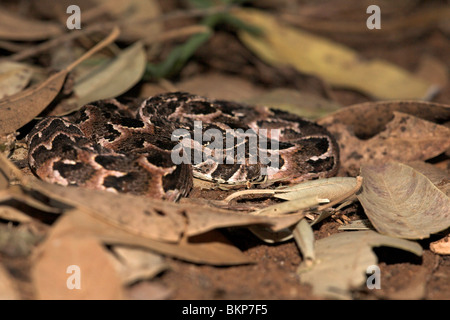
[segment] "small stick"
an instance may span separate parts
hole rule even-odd
[[[119,36],[120,32],[119,28],[116,26],[107,37],[97,44],[87,52],[80,57],[64,69],[68,70],[69,72],[72,70],[80,63],[111,43]]]
[[[19,52],[1,59],[0,60],[19,61],[49,50],[50,49],[58,46],[66,42],[70,41],[79,37],[84,36],[100,31],[104,31],[112,28],[114,26],[111,24],[96,24],[85,29],[79,30],[64,34],[58,38],[52,39],[30,48],[25,49]]]
[[[40,53],[47,51],[52,48],[60,45],[64,43],[99,31],[103,31],[114,28],[115,26],[124,27],[130,24],[125,21],[113,22],[100,23],[89,26],[81,30],[76,30],[45,42],[30,48],[25,49],[12,55],[0,59],[0,61],[8,60],[11,61],[20,61]],[[135,24],[144,23],[153,23],[160,22],[172,19],[188,17],[194,17],[217,13],[228,11],[232,6],[218,6],[213,8],[175,11],[152,19],[142,19],[134,22]],[[98,12],[92,15],[95,16]]]
[[[145,43],[148,44],[158,43],[163,42],[169,41],[178,38],[183,37],[190,36],[194,34],[201,33],[211,32],[211,29],[206,26],[202,25],[190,25],[192,26],[188,26],[167,31],[162,33],[162,34],[155,37],[153,35],[151,39],[146,39]]]

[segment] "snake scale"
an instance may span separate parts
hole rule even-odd
[[[38,122],[27,137],[29,149],[29,163],[32,171],[46,182],[141,195],[174,201],[183,196],[187,196],[193,185],[193,177],[220,183],[245,185],[257,181],[281,181],[292,183],[310,179],[334,176],[338,170],[339,153],[336,141],[325,128],[290,113],[261,106],[251,106],[230,101],[214,100],[183,92],[172,92],[158,95],[132,103],[124,104],[115,99],[102,100],[88,104],[70,115],[58,117],[47,117]],[[255,149],[251,149],[251,136],[251,132],[266,144],[257,144]],[[270,157],[271,161],[262,161],[261,154]],[[173,160],[178,159],[185,159],[180,163]],[[219,140],[220,136],[225,137],[224,141]]]

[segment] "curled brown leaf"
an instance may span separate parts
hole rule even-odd
[[[427,238],[431,234],[444,230],[450,226],[450,199],[442,192],[426,177],[409,166],[394,161],[376,165],[366,165],[362,167],[361,174],[364,178],[362,192],[357,196],[376,231],[390,236],[411,239],[420,239]]]

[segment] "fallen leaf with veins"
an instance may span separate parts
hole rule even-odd
[[[19,92],[25,88],[28,84],[31,78],[32,74],[32,68],[25,64],[9,61],[0,62],[0,100],[7,96],[10,96]]]
[[[60,91],[69,72],[77,65],[89,57],[94,53],[105,47],[116,39],[119,34],[119,31],[116,27],[107,37],[96,45],[67,67],[52,75],[42,82],[25,90],[0,100],[0,135],[5,135],[15,131],[30,121],[44,110],[55,98]]]
[[[419,257],[422,253],[422,248],[418,243],[407,240],[395,238],[380,234],[374,231],[355,231],[335,234],[319,240],[315,241],[315,252],[316,258],[314,264],[301,265],[298,270],[301,282],[309,284],[312,286],[314,294],[331,298],[347,299],[351,299],[351,290],[360,287],[366,280],[366,271],[368,267],[377,264],[377,257],[371,248],[379,246],[388,246],[397,248],[411,252]]]
[[[414,116],[406,113],[393,111],[393,118],[384,125],[383,129],[376,134],[367,139],[362,139],[355,135],[355,132],[349,124],[343,123],[337,123],[335,118],[328,128],[337,138],[340,148],[341,165],[344,170],[353,175],[358,173],[361,163],[373,163],[379,161],[393,160],[405,162],[419,160],[426,160],[434,157],[446,151],[450,146],[450,128]],[[330,123],[326,121],[322,123]],[[358,125],[361,125],[360,120]]]
[[[78,237],[90,236],[96,239],[100,242],[110,245],[117,245],[138,247],[148,249],[157,253],[196,263],[219,265],[235,265],[252,263],[252,261],[237,248],[233,245],[220,233],[214,230],[195,237],[185,238],[178,243],[172,243],[154,240],[127,231],[122,228],[116,227],[109,224],[78,209],[74,209],[67,213],[57,222],[48,235],[48,239],[57,239],[67,234],[71,234]]]
[[[362,191],[358,198],[372,224],[378,232],[395,237],[413,239],[420,239],[427,238],[432,234],[447,229],[450,225],[450,198],[441,191],[426,177],[409,166],[394,162],[388,162],[380,165],[366,165],[362,167],[360,174],[364,177]]]
[[[284,66],[289,65],[304,73],[315,75],[334,86],[355,89],[374,97],[387,100],[398,99],[426,99],[438,91],[437,87],[392,63],[379,59],[361,59],[357,52],[348,47],[302,30],[280,23],[276,16],[259,10],[243,9],[237,9],[232,12],[236,17],[259,29],[262,33],[257,35],[241,30],[237,31],[241,41],[261,59],[274,66]]]

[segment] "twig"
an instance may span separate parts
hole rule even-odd
[[[82,36],[101,31],[106,31],[112,29],[114,26],[114,24],[98,24],[85,28],[87,29],[72,31],[74,32],[66,33],[59,37],[45,42],[30,48],[24,50],[17,53],[4,58],[0,59],[0,61],[6,60],[15,61],[19,61],[35,55],[46,51],[52,48],[63,44],[64,43],[72,40]]]
[[[109,30],[117,26],[121,28],[131,25],[129,21],[115,21],[113,22],[99,23],[86,27],[85,29],[72,31],[54,39],[45,42],[30,48],[25,49],[19,52],[4,58],[1,58],[0,61],[8,60],[13,61],[20,61],[58,46],[64,43],[96,32]],[[226,6],[220,6],[204,9],[196,9],[175,11],[150,19],[147,18],[131,22],[133,24],[139,24],[144,23],[148,24],[166,21],[172,19],[203,16],[227,11],[231,9],[231,4]]]
[[[173,11],[151,19],[146,18],[138,20],[131,22],[134,24],[140,24],[142,23],[149,24],[153,23],[164,22],[168,20],[184,18],[190,18],[201,17],[210,15],[218,13],[227,12],[237,5],[222,5],[220,6],[216,6],[208,8],[200,9],[197,8],[193,9],[183,10],[179,10]],[[124,22],[119,22],[120,26],[126,26],[125,20]]]
[[[208,8],[198,8],[183,10],[182,9],[169,12],[156,17],[150,18],[144,18],[137,20],[132,21],[132,24],[150,24],[168,21],[168,20],[186,18],[192,18],[205,16],[228,11],[237,5],[221,5]],[[83,16],[83,21],[88,22],[99,18],[101,15],[109,12],[108,9],[111,5],[111,3],[106,2],[88,10],[84,11]],[[130,24],[130,20],[123,20],[119,19],[116,23],[121,27],[123,27]]]
[[[22,44],[17,44],[13,42],[8,41],[0,40],[0,48],[2,48],[12,52],[17,52],[22,51],[29,47],[28,45]]]
[[[151,38],[145,41],[146,44],[157,43],[163,42],[171,40],[182,37],[190,36],[194,34],[201,33],[210,32],[211,30],[207,26],[201,25],[192,25],[190,26],[184,27],[171,30],[164,32],[160,35]]]
[[[83,61],[90,57],[91,56],[98,51],[105,47],[111,43],[119,36],[120,32],[119,28],[118,27],[114,27],[114,28],[108,36],[103,40],[97,44],[91,49],[80,57],[65,68],[66,70],[70,71]]]

